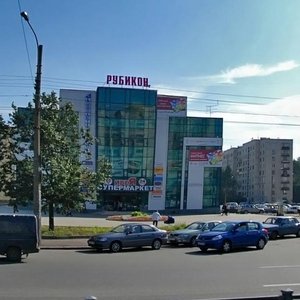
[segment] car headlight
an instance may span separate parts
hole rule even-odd
[[[213,236],[212,240],[218,240],[222,239],[222,235],[218,235],[214,237]]]

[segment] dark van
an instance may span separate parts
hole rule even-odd
[[[0,255],[6,255],[7,259],[16,262],[20,262],[23,254],[27,255],[30,253],[34,253],[39,252],[38,238],[37,227],[37,218],[33,215],[28,215],[4,214],[0,214]]]

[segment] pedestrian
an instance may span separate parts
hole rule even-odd
[[[157,227],[158,225],[158,221],[160,220],[161,216],[159,212],[158,213],[158,209],[157,211],[153,212],[152,217],[153,225]]]
[[[224,203],[222,207],[222,214],[220,215],[224,215],[224,213],[227,217],[228,213],[228,209],[226,204]]]
[[[16,203],[14,203],[13,206],[13,211],[14,215],[15,213],[19,212],[18,207]]]

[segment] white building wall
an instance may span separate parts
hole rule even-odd
[[[156,135],[155,154],[154,171],[154,175],[153,192],[149,192],[148,205],[148,210],[161,210],[165,209],[166,181],[167,164],[168,146],[169,116],[173,116],[186,117],[186,108],[187,98],[178,96],[170,96],[158,95],[157,100],[157,112]]]

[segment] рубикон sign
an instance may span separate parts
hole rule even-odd
[[[148,78],[131,76],[110,75],[107,75],[106,83],[108,84],[119,85],[134,86],[143,87],[147,87],[149,88],[150,86]]]

